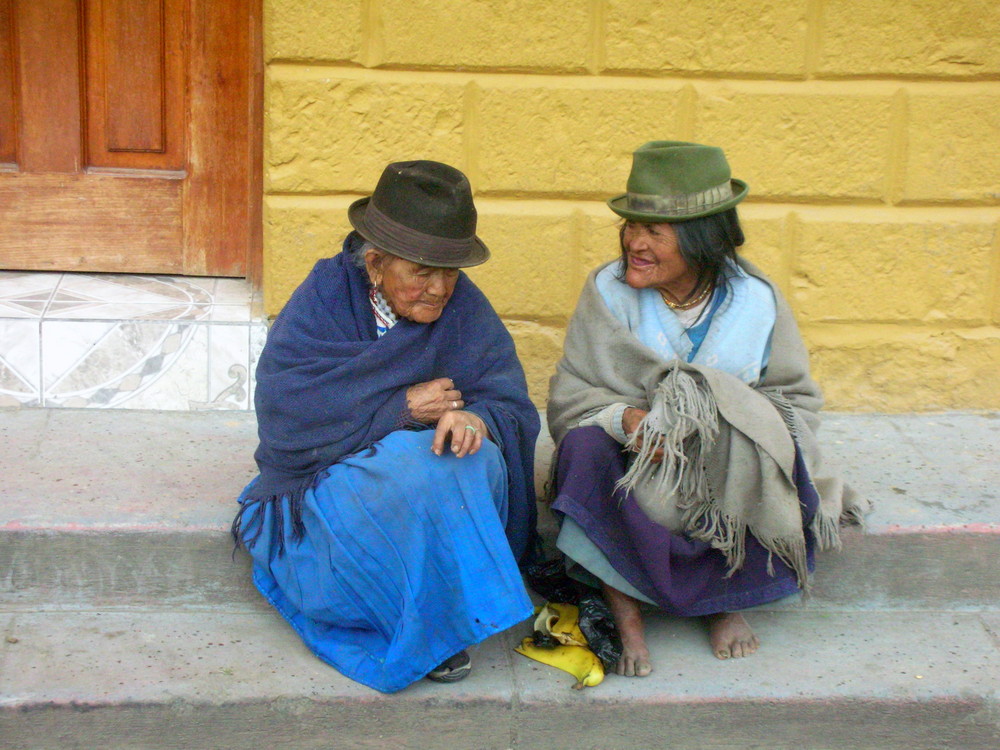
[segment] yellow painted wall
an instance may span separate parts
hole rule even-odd
[[[603,200],[623,191],[634,148],[652,139],[689,140],[723,146],[736,176],[751,183],[750,197],[739,207],[748,239],[744,253],[766,269],[790,298],[812,353],[813,368],[833,409],[880,411],[1000,409],[1000,3],[989,0],[563,0],[265,0],[265,291],[267,312],[275,315],[317,259],[335,254],[349,228],[345,208],[373,188],[386,162],[424,157],[454,164],[469,176],[476,194],[481,235],[495,257],[470,274],[489,296],[515,337],[535,400],[543,406],[548,377],[560,353],[565,326],[587,271],[617,253],[616,219]]]

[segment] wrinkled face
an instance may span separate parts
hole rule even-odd
[[[408,260],[374,250],[367,250],[365,257],[366,268],[370,279],[379,289],[394,313],[399,317],[419,323],[431,323],[439,318],[452,294],[459,276],[459,269],[424,266]]]
[[[687,263],[681,254],[675,230],[669,222],[652,224],[627,221],[622,228],[622,241],[625,251],[627,264],[625,282],[634,289],[653,288],[665,290],[679,298],[689,294],[697,280],[697,274]]]

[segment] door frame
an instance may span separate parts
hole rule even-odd
[[[262,0],[229,0],[221,10],[218,0],[191,0],[191,43],[217,53],[191,56],[192,61],[202,60],[201,68],[193,62],[188,77],[191,124],[188,147],[188,165],[193,167],[183,193],[184,245],[186,254],[218,233],[243,240],[246,255],[239,257],[238,246],[209,267],[198,269],[196,261],[184,265],[207,276],[244,276],[259,288],[262,282],[263,236],[263,83]],[[226,217],[222,227],[207,220],[198,208],[218,190],[242,192],[241,210]],[[226,148],[234,138],[241,144],[236,160]],[[243,265],[243,273],[233,272]]]

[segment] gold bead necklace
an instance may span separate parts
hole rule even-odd
[[[713,288],[713,284],[707,284],[701,293],[691,301],[684,303],[680,303],[674,302],[667,298],[665,290],[661,289],[658,290],[665,304],[673,310],[684,311],[695,307],[703,302],[709,295]]]

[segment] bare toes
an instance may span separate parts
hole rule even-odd
[[[759,647],[759,640],[744,619],[739,613],[722,613],[708,617],[710,641],[713,648],[713,654],[720,659],[741,658],[752,655]]]
[[[628,677],[644,677],[649,675],[652,671],[652,664],[648,659],[633,657],[622,657],[616,665],[616,674]]]

